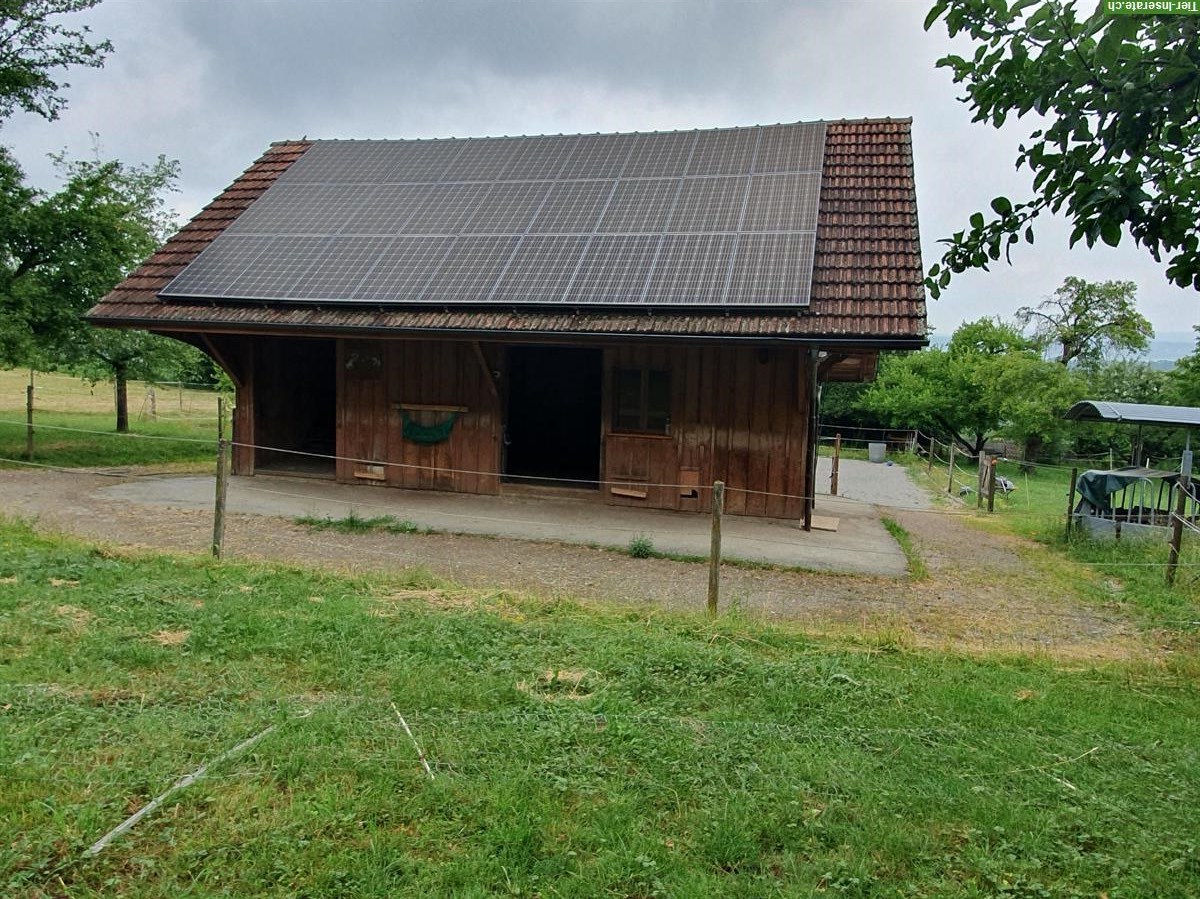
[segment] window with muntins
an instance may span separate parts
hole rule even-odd
[[[662,370],[619,368],[614,371],[612,425],[613,431],[668,434],[670,429],[670,372]]]

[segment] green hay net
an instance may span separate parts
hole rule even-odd
[[[417,421],[405,410],[401,410],[402,428],[402,434],[405,439],[418,444],[431,445],[442,443],[448,439],[459,416],[459,412],[450,412],[446,418],[436,424],[426,425]]]

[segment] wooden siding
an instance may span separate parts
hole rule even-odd
[[[794,347],[752,347],[623,345],[604,348],[601,442],[604,502],[618,505],[704,512],[709,508],[710,485],[717,479],[726,481],[728,513],[797,519],[803,516],[803,496],[807,491],[805,461],[809,421],[806,352]],[[341,340],[337,341],[336,477],[343,482],[487,494],[500,493],[505,346],[446,340]],[[670,428],[668,434],[621,433],[612,429],[612,388],[615,369],[624,367],[670,371]],[[234,432],[238,441],[262,442],[262,409],[255,409],[255,395],[265,390],[264,359],[273,353],[251,338],[220,346],[240,380]],[[399,405],[465,407],[446,442],[427,446],[404,439]],[[255,463],[250,451],[235,452],[235,472],[252,475]],[[432,425],[445,414],[435,411],[411,412],[420,421]],[[491,372],[499,372],[499,390]]]
[[[775,347],[650,347],[634,345],[611,348],[605,353],[604,480],[619,483],[603,488],[608,502],[619,505],[702,511],[708,509],[711,483],[722,479],[727,485],[726,509],[729,513],[798,519],[803,513],[808,416],[808,381],[798,349]],[[671,373],[671,425],[669,435],[624,434],[612,430],[611,386],[615,368],[665,369]],[[693,480],[700,486],[692,497],[675,485]]]
[[[338,453],[337,480],[354,483],[382,483],[390,486],[490,494],[499,492],[500,416],[499,400],[474,345],[467,341],[406,340],[386,341],[339,340],[338,371]],[[400,405],[464,407],[446,441],[432,445],[417,444],[404,438]],[[409,411],[421,423],[434,424],[448,413],[433,411]],[[376,472],[363,463],[385,463],[382,481],[371,476]]]

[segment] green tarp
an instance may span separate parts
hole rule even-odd
[[[1081,497],[1077,512],[1086,502],[1096,513],[1105,513],[1113,511],[1110,500],[1112,495],[1142,480],[1159,480],[1172,484],[1178,479],[1179,473],[1131,466],[1113,470],[1089,470],[1080,474],[1077,481],[1077,489]]]

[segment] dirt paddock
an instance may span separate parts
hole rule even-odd
[[[751,616],[795,622],[809,631],[834,634],[859,633],[912,645],[978,652],[1031,652],[1066,658],[1096,660],[1154,656],[1157,651],[1148,637],[1118,612],[1097,608],[1069,595],[1053,595],[1030,547],[1018,540],[978,531],[964,517],[941,510],[893,509],[887,513],[909,532],[930,573],[922,580],[724,567],[721,603]],[[389,571],[418,567],[468,588],[498,589],[624,605],[700,611],[704,606],[708,570],[703,564],[631,557],[585,546],[463,535],[314,532],[285,518],[257,515],[232,515],[227,526],[226,557],[278,561],[354,572]],[[51,471],[0,470],[0,511],[32,522],[39,528],[124,547],[183,552],[205,552],[211,539],[211,514],[205,511],[147,506],[111,499],[104,490],[120,479],[93,473]]]

